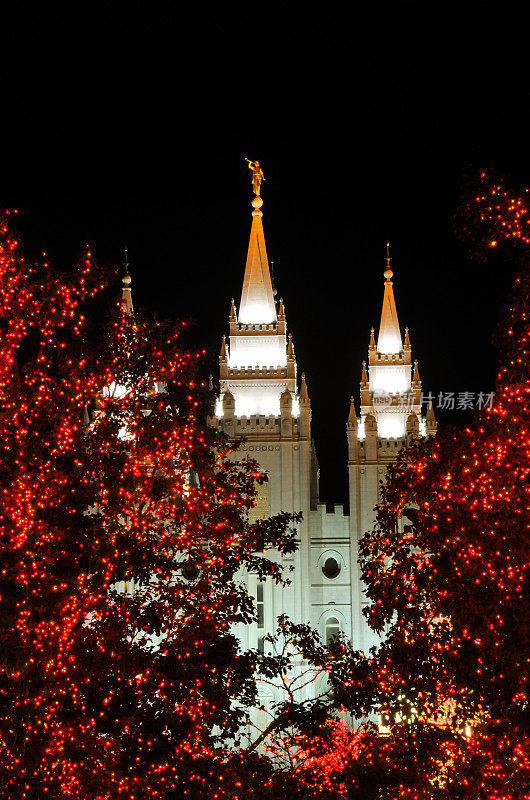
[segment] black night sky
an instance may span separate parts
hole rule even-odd
[[[418,358],[425,391],[492,391],[497,362],[490,338],[516,266],[507,249],[486,265],[471,260],[454,227],[464,182],[493,167],[516,189],[530,183],[528,57],[525,3],[493,2],[427,3],[379,3],[272,6],[196,5],[191,13],[185,4],[75,4],[67,11],[50,3],[33,10],[27,5],[3,19],[0,206],[19,208],[18,228],[30,257],[45,249],[62,269],[71,265],[89,240],[101,261],[118,264],[127,245],[132,268],[134,305],[173,318],[192,317],[196,344],[211,349],[210,369],[215,373],[221,334],[226,332],[230,298],[240,294],[250,223],[250,174],[242,157],[259,158],[266,176],[263,212],[269,260],[274,260],[277,288],[284,301],[300,370],[305,370],[313,409],[313,427],[321,469],[321,498],[331,503],[346,500],[346,421],[351,393],[358,399],[361,364],[367,353],[370,326],[378,326],[383,290],[384,242],[391,238],[396,299],[401,326],[409,326],[414,359]],[[437,418],[460,425],[470,421],[465,415],[448,411]]]

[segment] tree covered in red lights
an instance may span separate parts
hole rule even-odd
[[[494,406],[478,414],[474,428],[463,431],[447,428],[435,438],[404,451],[389,471],[378,510],[376,527],[361,542],[361,565],[370,601],[369,624],[384,636],[380,648],[366,661],[355,653],[332,675],[335,699],[357,714],[381,713],[386,735],[372,737],[368,760],[379,769],[372,797],[509,800],[530,797],[530,369],[530,269],[527,263],[516,280],[511,301],[501,320],[497,336],[501,357]],[[530,215],[524,199],[512,197],[499,185],[485,186],[476,198],[479,220],[490,248],[508,237],[530,242]],[[349,784],[355,785],[355,770]]]
[[[46,262],[36,265],[26,263],[5,217],[0,224],[0,794],[6,799],[79,798],[94,800],[149,798],[247,797],[270,780],[270,765],[251,748],[236,750],[250,710],[256,703],[256,653],[241,653],[231,625],[255,619],[254,605],[237,578],[242,568],[281,581],[278,565],[263,552],[272,547],[283,554],[294,549],[293,518],[285,514],[250,525],[247,516],[259,477],[255,463],[239,459],[224,436],[206,424],[205,393],[197,381],[197,353],[185,351],[179,330],[169,324],[149,322],[118,307],[102,328],[89,323],[85,308],[104,285],[88,251],[75,274],[55,274]],[[269,675],[285,668],[269,660]]]

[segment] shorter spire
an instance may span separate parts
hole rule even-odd
[[[430,397],[427,411],[426,422],[426,432],[428,436],[435,436],[437,429],[437,423],[433,407],[432,399]]]
[[[355,429],[358,427],[358,422],[357,417],[354,400],[354,396],[351,396],[350,403],[350,407],[348,419],[348,427]]]
[[[433,406],[432,399],[430,399],[429,402],[427,412],[427,420],[431,422],[436,421],[436,419]]]
[[[122,279],[123,286],[122,293],[122,307],[127,316],[133,317],[134,313],[132,300],[131,283],[131,277],[129,272],[128,251],[126,247],[124,251],[125,259],[123,263],[124,271]]]
[[[232,321],[236,320],[236,318],[235,303],[233,297],[231,300],[230,317],[231,322]]]
[[[301,387],[300,392],[300,398],[303,404],[309,403],[309,398],[307,386],[305,377],[305,373],[302,373]]]
[[[361,381],[361,385],[366,385],[368,382],[368,378],[366,366],[366,361],[363,361],[363,365]]]
[[[226,360],[227,358],[226,338],[224,334],[222,337],[222,342],[220,356],[220,360]]]
[[[405,337],[404,348],[409,348],[412,346],[410,345],[409,330],[407,326],[405,329]]]
[[[386,249],[386,269],[384,273],[385,280],[383,304],[377,347],[378,353],[388,355],[395,355],[401,352],[402,348],[402,343],[394,296],[392,279],[393,273],[390,267],[391,262],[389,242],[387,240]]]
[[[287,356],[289,358],[294,358],[294,347],[291,334],[290,333],[288,337]]]
[[[285,317],[285,313],[283,301],[283,298],[280,298],[280,304],[279,306],[278,317]]]
[[[371,331],[369,349],[371,350],[375,350],[375,344],[374,329],[372,326]]]
[[[418,362],[416,359],[414,362],[414,369],[413,382],[414,384],[418,384],[420,380],[419,375],[419,371]]]

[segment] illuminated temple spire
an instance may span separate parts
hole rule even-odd
[[[289,404],[291,419],[297,419],[300,413],[300,399],[297,388],[297,366],[292,336],[287,336],[285,308],[281,298],[277,314],[265,243],[262,222],[260,187],[264,177],[258,162],[248,162],[252,172],[252,185],[254,190],[251,233],[245,269],[241,303],[238,310],[233,302],[230,307],[229,328],[229,339],[223,341],[220,357],[220,382],[221,396],[229,389],[234,401],[234,414],[237,419],[257,417],[284,416]],[[216,406],[220,418],[223,408],[221,400]],[[283,425],[284,436],[287,428]],[[286,390],[290,398],[288,403]]]
[[[403,348],[394,296],[392,279],[393,273],[390,268],[391,260],[389,248],[389,242],[387,241],[386,248],[387,252],[386,257],[385,283],[383,303],[379,333],[377,345],[377,352],[383,354],[396,354],[401,352]]]
[[[131,284],[131,277],[129,272],[128,253],[127,248],[125,248],[125,260],[123,264],[124,268],[124,274],[122,280],[123,284],[122,295],[122,306],[126,314],[132,317],[134,314],[132,299]]]
[[[363,361],[363,369],[361,381],[361,422],[359,426],[359,438],[364,439],[364,424],[369,415],[377,421],[377,434],[381,440],[401,442],[408,433],[416,430],[416,422],[411,422],[409,418],[411,414],[417,417],[417,427],[421,436],[425,435],[425,421],[421,415],[421,384],[418,362],[412,362],[412,351],[409,330],[405,327],[405,339],[403,343],[400,330],[393,291],[391,261],[388,242],[387,242],[386,257],[385,284],[381,321],[377,343],[372,329],[368,353],[368,367]]]
[[[260,195],[255,194],[252,203],[252,222],[238,320],[241,324],[268,324],[276,322],[276,311],[273,291],[267,256],[262,220],[262,209],[263,201]]]

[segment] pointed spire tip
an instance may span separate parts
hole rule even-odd
[[[366,361],[362,361],[362,369],[361,384],[362,384],[366,385],[368,381],[368,378],[366,366]]]
[[[391,260],[390,257],[389,244],[387,241],[387,249],[386,264],[387,268],[384,273],[385,279],[383,303],[377,346],[377,352],[388,355],[400,353],[403,349],[396,308],[392,281],[393,273],[390,267]]]
[[[387,282],[391,282],[390,281],[393,275],[391,268],[390,244],[390,243],[388,239],[386,242],[386,259],[385,257],[386,265],[386,269],[384,275]]]
[[[273,290],[267,255],[260,208],[263,202],[255,188],[255,195],[252,201],[253,210],[252,215],[252,222],[240,304],[239,303],[238,321],[242,324],[271,324],[277,322],[277,316]],[[255,166],[259,167],[259,162],[248,162],[251,169]]]
[[[308,391],[306,382],[305,373],[303,371],[302,376],[300,393],[300,397],[303,402],[308,401],[309,399]]]
[[[355,406],[354,399],[351,395],[350,402],[350,407],[348,419],[348,424],[352,427],[356,428],[358,424]]]

